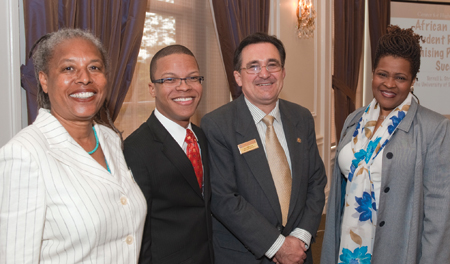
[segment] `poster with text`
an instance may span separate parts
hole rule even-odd
[[[391,24],[396,25],[402,28],[412,28],[414,32],[422,36],[425,42],[421,42],[422,49],[421,56],[421,65],[414,88],[414,92],[420,100],[420,104],[450,118],[450,5],[446,4],[417,3],[405,2],[391,2]]]

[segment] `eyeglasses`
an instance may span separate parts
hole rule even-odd
[[[248,66],[245,68],[241,68],[241,70],[245,69],[248,74],[257,74],[261,72],[263,66],[264,67],[265,67],[268,72],[271,73],[277,72],[281,71],[282,67],[278,62],[270,62],[269,64],[261,66],[258,64],[252,64]]]
[[[183,80],[185,81],[187,85],[194,85],[200,83],[200,84],[204,81],[204,77],[202,76],[190,76],[192,77],[180,78],[172,77],[154,80],[153,79],[152,83],[159,83],[164,85],[168,87],[175,87],[180,86]]]

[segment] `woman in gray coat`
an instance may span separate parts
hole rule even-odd
[[[396,26],[388,26],[388,33],[380,39],[374,61],[372,87],[374,98],[370,105],[357,110],[348,117],[344,125],[336,155],[335,165],[328,203],[325,234],[323,242],[321,264],[342,263],[380,264],[389,263],[450,263],[450,120],[418,104],[412,95],[413,86],[420,67],[420,37],[410,29],[401,29]]]

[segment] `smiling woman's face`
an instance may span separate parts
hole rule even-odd
[[[92,120],[104,102],[107,93],[106,88],[107,82],[105,66],[100,52],[94,44],[87,40],[80,38],[76,38],[63,41],[57,45],[54,51],[51,59],[48,63],[48,74],[41,72],[39,74],[39,80],[44,92],[48,94],[51,104],[51,112],[59,121],[83,121]]]
[[[380,59],[377,68],[374,69],[373,74],[372,87],[373,95],[381,107],[381,115],[387,115],[404,101],[408,95],[414,83],[413,77],[411,73],[411,66],[409,61],[401,57],[385,56]]]

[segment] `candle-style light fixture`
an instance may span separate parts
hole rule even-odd
[[[312,0],[299,0],[298,4],[297,13],[298,22],[297,27],[298,37],[301,38],[308,38],[313,37],[315,27],[315,23],[316,13],[312,3]]]

